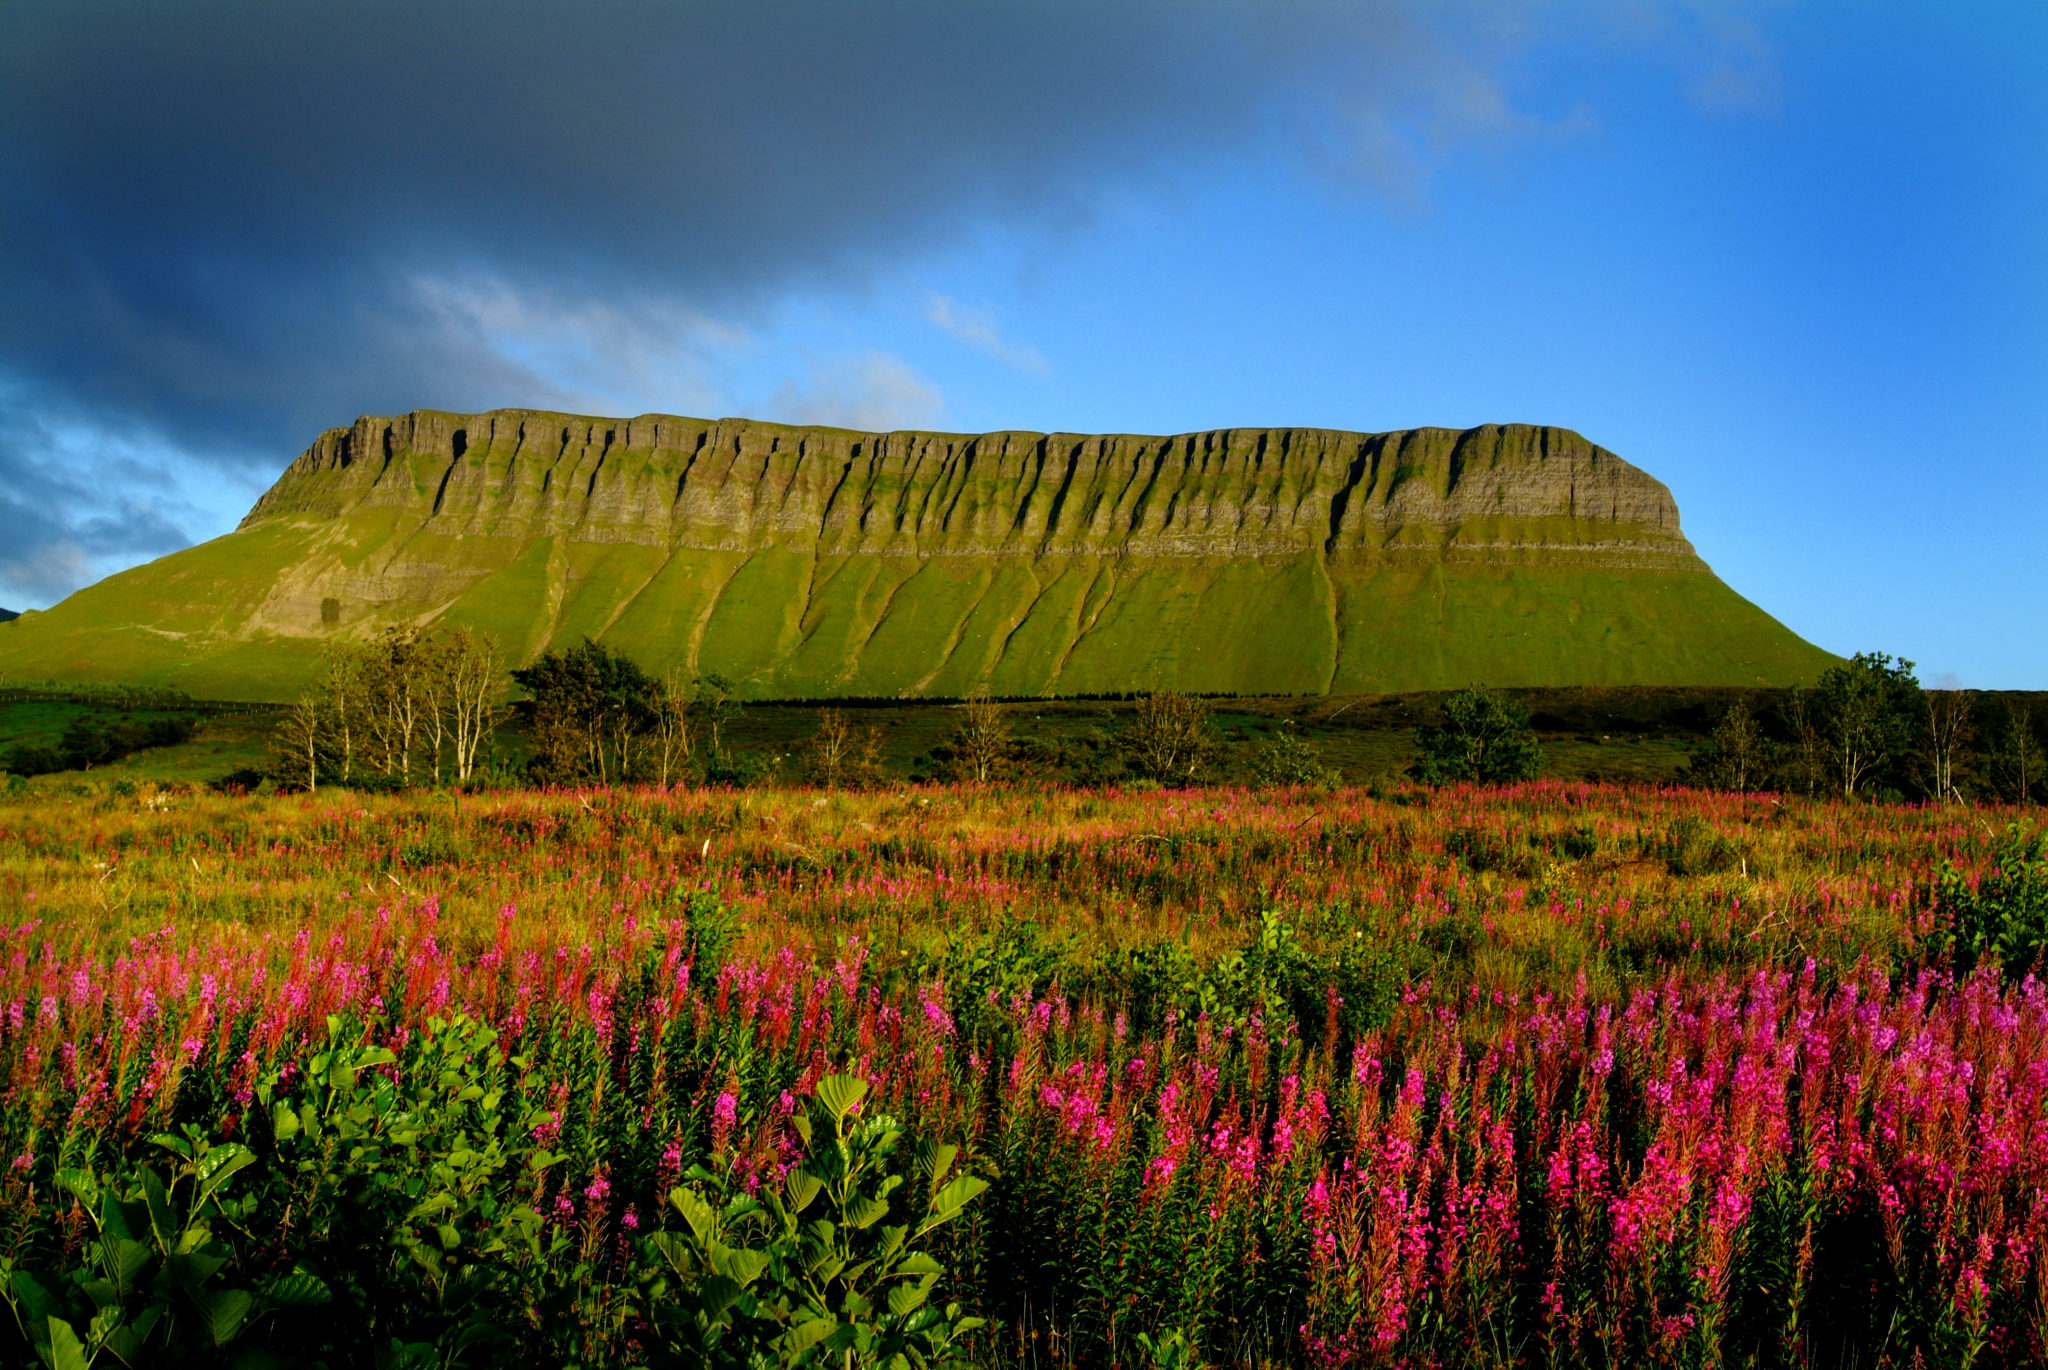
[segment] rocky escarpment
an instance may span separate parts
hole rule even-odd
[[[198,693],[281,697],[314,669],[326,641],[399,623],[468,622],[493,634],[516,659],[589,634],[656,666],[725,673],[755,695],[1064,694],[1163,688],[1224,692],[1337,692],[1489,684],[1756,683],[1810,678],[1829,660],[1732,592],[1694,554],[1665,486],[1571,431],[1515,424],[1374,434],[1312,429],[1236,429],[1177,435],[875,433],[654,415],[618,420],[504,409],[364,419],[321,435],[228,536],[105,581],[0,637],[0,668],[179,684]]]
[[[1216,557],[1374,553],[1405,549],[1576,552],[1659,566],[1693,558],[1668,489],[1652,477],[1568,430],[1518,425],[1369,434],[1307,429],[1223,430],[1161,438],[1125,435],[868,433],[664,416],[592,420],[522,410],[463,416],[421,412],[394,419],[368,418],[324,434],[255,506],[243,526],[290,514],[336,517],[355,507],[415,507],[443,532],[500,537],[563,536],[654,545],[744,550],[770,540],[823,554]]]

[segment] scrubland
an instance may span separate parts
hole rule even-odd
[[[805,1101],[827,1075],[867,1082],[864,1113],[960,1149],[956,1168],[989,1188],[931,1237],[939,1299],[989,1321],[959,1343],[982,1365],[2032,1365],[2048,1353],[2048,991],[1987,966],[1960,976],[1939,956],[1941,872],[1988,873],[2009,823],[2037,824],[2038,811],[1838,803],[1546,781],[1495,790],[599,791],[231,797],[178,789],[0,802],[0,1160],[0,1239],[25,1340],[52,1315],[113,1355],[138,1323],[166,1356],[399,1364],[687,1364],[657,1234],[681,1227],[678,1185],[718,1203],[781,1192],[805,1163]],[[131,1196],[162,1248],[131,1290],[106,1277],[106,1195]],[[173,1217],[212,1260],[204,1276],[178,1263]],[[211,1191],[209,1155],[247,1157]]]

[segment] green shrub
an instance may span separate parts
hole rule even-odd
[[[1974,889],[1953,862],[1944,869],[1938,884],[1938,906],[1948,914],[1934,950],[1960,973],[1968,973],[1984,960],[1996,961],[2008,982],[2048,970],[2048,828],[2025,835],[2016,823],[2008,828],[1995,871],[1981,879]]]
[[[1323,762],[1319,749],[1303,740],[1290,722],[1283,722],[1282,726],[1260,743],[1253,754],[1252,775],[1261,786],[1283,787],[1299,785],[1326,785],[1333,782],[1335,775]]]
[[[256,1282],[247,1268],[252,1254],[215,1238],[214,1226],[236,1227],[254,1203],[228,1195],[231,1180],[257,1159],[248,1148],[234,1143],[213,1144],[188,1127],[185,1139],[159,1135],[154,1142],[178,1162],[167,1181],[148,1165],[126,1173],[81,1168],[59,1171],[58,1180],[90,1223],[92,1239],[75,1249],[57,1269],[37,1272],[11,1258],[0,1259],[0,1290],[23,1338],[50,1370],[84,1370],[104,1353],[124,1365],[222,1363],[226,1353],[256,1321],[274,1313],[329,1302],[332,1293],[324,1282],[301,1268]]]
[[[1523,709],[1517,704],[1476,689],[1455,693],[1443,700],[1441,722],[1418,730],[1417,740],[1423,754],[1413,769],[1415,778],[1428,785],[1468,782],[1499,784],[1532,779],[1540,773],[1544,759]]]
[[[957,1216],[988,1184],[976,1175],[950,1176],[958,1148],[920,1139],[899,1159],[905,1131],[892,1117],[857,1115],[870,1086],[849,1076],[820,1079],[808,1115],[794,1120],[807,1146],[807,1159],[788,1173],[781,1187],[746,1197],[700,1166],[669,1198],[685,1225],[647,1238],[643,1250],[659,1260],[643,1278],[645,1316],[655,1330],[654,1365],[765,1370],[769,1367],[938,1367],[962,1363],[958,1339],[983,1323],[932,1299],[944,1267],[917,1244]]]
[[[740,915],[711,891],[696,890],[681,895],[688,938],[687,954],[692,958],[694,973],[700,981],[715,980],[738,940],[741,928]]]
[[[1684,815],[1670,825],[1656,844],[1655,852],[1674,876],[1685,877],[1717,873],[1735,868],[1745,858],[1741,848],[1711,823],[1697,815]]]

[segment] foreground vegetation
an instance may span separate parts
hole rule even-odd
[[[2048,1223],[2048,998],[2022,971],[2048,917],[2048,870],[2007,828],[2039,813],[1538,783],[1493,790],[722,791],[582,790],[237,797],[173,792],[0,802],[0,905],[18,911],[0,975],[1,1247],[24,1354],[200,1364],[883,1364],[891,1353],[992,1364],[2030,1365],[2048,1349],[2041,1247]]]

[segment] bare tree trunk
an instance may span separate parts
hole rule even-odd
[[[437,787],[442,783],[444,751],[451,728],[451,709],[449,669],[450,643],[446,634],[436,633],[421,637],[417,649],[417,673],[422,693],[425,740],[431,751],[432,782]]]
[[[984,688],[969,696],[962,706],[965,715],[953,743],[957,772],[979,784],[986,784],[996,779],[1009,765],[1011,741],[1008,726],[1001,706],[993,702]]]
[[[452,724],[454,740],[454,765],[458,781],[465,782],[473,775],[482,741],[497,719],[491,702],[499,673],[495,645],[486,637],[467,628],[456,629],[449,643],[447,661],[448,686],[452,705]]]
[[[1958,755],[1968,735],[1971,713],[1971,700],[1966,692],[1958,690],[1934,690],[1925,692],[1926,720],[1931,787],[1937,799],[1961,801],[1955,781],[1955,768]]]
[[[809,743],[806,767],[813,781],[827,788],[836,788],[841,784],[854,750],[855,738],[844,714],[840,710],[827,708],[820,712],[818,731]]]
[[[672,777],[680,777],[691,756],[692,740],[684,689],[680,675],[672,668],[662,678],[656,709],[655,743],[659,754],[659,782],[664,790],[669,788]]]
[[[291,707],[280,724],[279,734],[285,743],[283,751],[290,756],[295,766],[303,766],[308,791],[316,791],[318,783],[318,760],[323,720],[319,697],[309,691]]]

